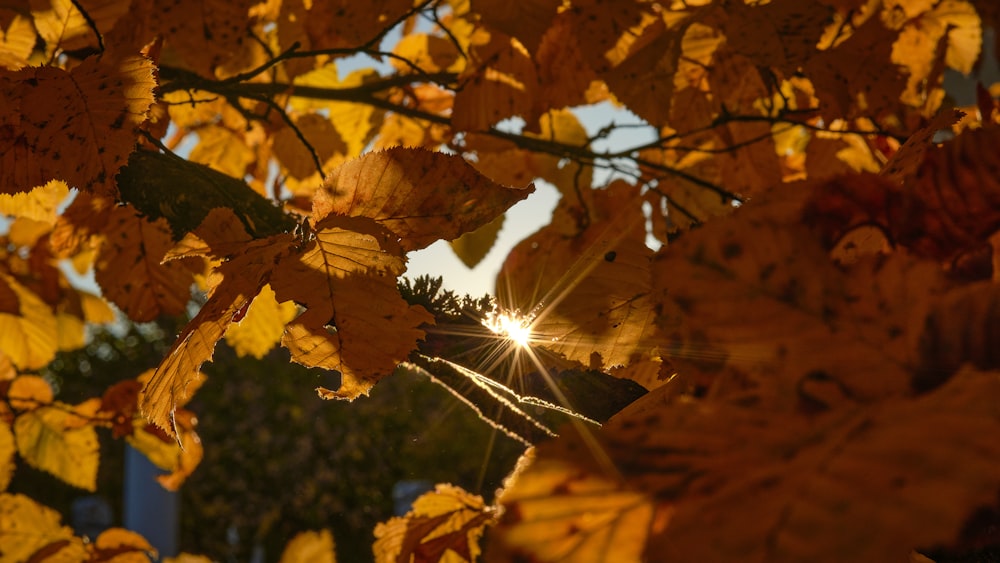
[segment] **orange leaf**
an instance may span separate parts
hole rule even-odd
[[[186,402],[192,391],[187,388],[198,379],[200,366],[212,358],[216,344],[223,336],[235,313],[256,296],[279,257],[288,251],[293,239],[291,235],[278,235],[273,237],[251,241],[242,247],[242,254],[222,264],[217,271],[224,277],[196,317],[190,321],[143,389],[140,398],[140,410],[147,419],[170,434],[175,435],[173,412],[177,406]]]
[[[497,499],[503,510],[491,542],[487,556],[497,552],[503,555],[503,559],[574,563],[593,562],[642,561],[645,544],[651,534],[660,531],[669,518],[669,509],[658,508],[652,497],[629,487],[616,475],[607,473],[594,464],[586,445],[573,444],[583,450],[574,457],[565,456],[562,451],[570,437],[530,450],[521,463],[528,465],[512,477]]]
[[[175,315],[184,312],[190,296],[190,287],[193,282],[193,274],[180,263],[160,263],[173,244],[168,223],[163,217],[153,222],[145,218],[132,208],[123,206],[112,209],[105,230],[107,239],[102,245],[95,266],[96,281],[101,285],[105,297],[116,304],[133,320],[139,322],[151,321],[162,315]]]
[[[68,561],[86,561],[86,555],[83,541],[73,536],[73,531],[67,526],[61,525],[59,512],[37,503],[29,497],[21,494],[0,493],[0,551],[4,562],[43,561],[47,559]],[[42,557],[33,558],[44,553]]]
[[[914,399],[904,397],[866,406],[851,406],[812,418],[767,409],[692,400],[671,401],[668,385],[630,405],[595,436],[582,437],[574,431],[538,448],[537,460],[518,476],[500,499],[505,511],[495,538],[534,560],[626,561],[610,546],[641,550],[644,559],[696,561],[903,561],[911,549],[955,541],[968,517],[979,507],[995,503],[1000,477],[995,470],[1000,454],[995,437],[1000,429],[1000,376],[967,370],[936,392]],[[623,507],[630,507],[637,520],[616,529],[625,536],[620,540],[607,529],[622,521]],[[575,559],[567,559],[568,546],[581,545]]]
[[[14,459],[17,451],[15,439],[12,429],[8,422],[0,417],[0,491],[7,490],[14,473],[16,465]]]
[[[156,556],[156,549],[142,536],[132,531],[121,528],[110,528],[100,533],[90,546],[91,553],[87,563],[143,563]]]
[[[415,348],[416,341],[424,335],[417,327],[424,323],[432,323],[434,318],[420,307],[411,307],[400,297],[395,280],[405,269],[402,250],[395,241],[395,235],[369,219],[330,216],[316,224],[316,237],[300,251],[279,263],[271,280],[278,301],[296,301],[308,310],[289,324],[281,343],[291,351],[293,360],[304,365],[337,370],[342,374],[341,388],[336,391],[320,390],[322,397],[353,399],[367,392],[376,381],[387,375]]]
[[[153,64],[145,58],[132,56],[113,63],[92,56],[69,72],[53,67],[33,67],[14,72],[0,70],[0,131],[7,131],[0,138],[0,180],[4,193],[26,192],[55,178],[63,180],[72,187],[106,193],[114,190],[114,178],[134,148],[137,128],[142,123],[153,100]]]
[[[313,203],[313,221],[317,222],[330,215],[362,216],[373,219],[400,237],[403,250],[408,251],[423,248],[440,239],[452,240],[487,223],[515,203],[533,193],[533,187],[518,189],[503,187],[484,177],[460,157],[416,149],[394,148],[367,154],[332,171]]]
[[[52,403],[54,396],[52,388],[44,378],[34,375],[20,375],[11,382],[7,392],[7,398],[11,407],[17,410],[29,410]]]
[[[715,371],[725,364],[740,372],[775,383],[783,392],[799,390],[784,397],[795,400],[809,397],[801,387],[819,379],[839,386],[845,397],[862,401],[908,392],[911,376],[905,367],[916,363],[915,328],[920,326],[934,296],[946,286],[939,267],[899,254],[885,260],[869,259],[856,264],[846,271],[832,263],[826,250],[805,225],[794,225],[805,189],[800,185],[772,192],[773,199],[749,203],[732,216],[688,234],[653,263],[654,288],[662,289],[660,325],[671,358],[695,363],[702,370]]]
[[[414,501],[412,510],[403,517],[395,517],[376,526],[373,550],[377,563],[448,561],[474,562],[480,554],[479,541],[486,527],[494,523],[493,507],[487,507],[479,495],[472,495],[458,487],[446,484],[438,484],[433,492],[426,493]]]
[[[287,543],[282,553],[279,563],[336,563],[334,547],[334,539],[329,530],[322,530],[317,532],[300,532]]]

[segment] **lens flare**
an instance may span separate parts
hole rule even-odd
[[[506,311],[498,310],[488,314],[482,321],[483,325],[493,333],[508,340],[520,348],[528,348],[532,335],[531,324],[532,318],[521,316],[518,311]]]

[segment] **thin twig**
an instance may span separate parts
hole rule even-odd
[[[95,22],[84,7],[82,5],[79,0],[71,0],[72,5],[78,10],[90,28],[94,33],[98,42],[99,53],[104,53],[105,47],[102,34],[100,32]]]

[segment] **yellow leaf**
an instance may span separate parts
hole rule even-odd
[[[95,428],[91,426],[67,430],[67,420],[71,416],[63,407],[56,405],[22,413],[15,420],[14,429],[19,453],[24,460],[34,467],[49,472],[68,484],[91,491],[96,490],[96,481],[99,458],[99,445]]]
[[[31,8],[35,26],[41,38],[45,40],[46,53],[50,54],[57,49],[68,50],[78,49],[88,46],[97,46],[98,42],[91,26],[72,0],[30,0]],[[87,10],[87,15],[97,28],[105,32],[110,31],[118,20],[129,11],[130,2],[124,0],[84,0],[78,4]]]
[[[503,225],[505,216],[501,215],[474,231],[466,233],[449,243],[456,256],[458,256],[467,267],[473,268],[482,261],[492,248]]]
[[[314,100],[302,97],[294,97],[294,91],[290,104],[293,109],[301,112],[322,109],[328,112],[329,119],[333,124],[346,148],[345,153],[347,157],[352,158],[359,156],[377,131],[376,124],[380,121],[384,111],[377,109],[370,105],[347,102]],[[313,87],[328,89],[353,88],[362,86],[366,81],[379,78],[378,73],[371,69],[360,69],[348,74],[341,82],[334,64],[329,64],[295,78],[294,82],[295,86]]]
[[[144,428],[144,419],[138,416],[133,422],[133,433],[126,437],[126,441],[135,449],[141,453],[152,463],[161,469],[172,472],[177,468],[181,449],[176,440],[164,440],[156,433],[148,431]]]
[[[307,113],[293,117],[295,125],[315,151],[320,163],[325,166],[336,155],[344,156],[348,151],[348,147],[341,138],[336,126],[326,117],[317,113]],[[291,176],[297,179],[305,179],[318,173],[314,159],[302,141],[290,127],[284,127],[273,136],[272,149],[275,157]]]
[[[589,364],[594,353],[605,367],[628,364],[632,355],[648,349],[654,318],[649,309],[650,276],[649,269],[651,251],[644,244],[645,230],[637,188],[621,182],[593,193],[591,224],[581,233],[565,207],[558,208],[552,223],[518,244],[508,256],[497,278],[498,300],[503,306],[538,316],[530,321],[531,341],[574,360]]]
[[[217,268],[223,278],[197,316],[188,323],[167,355],[145,385],[140,396],[140,410],[146,418],[172,436],[176,435],[172,413],[189,399],[193,391],[189,387],[200,378],[200,365],[212,358],[216,344],[237,312],[257,294],[280,256],[289,251],[294,239],[291,235],[285,234],[249,242],[240,241],[236,242],[209,240],[202,235],[201,241],[205,241],[211,251],[217,242],[222,249],[231,249],[239,254]],[[205,222],[196,232],[211,228],[215,223]],[[238,224],[233,215],[232,221],[225,224]],[[249,238],[243,231],[242,237]]]
[[[34,49],[37,39],[37,35],[31,18],[14,10],[10,10],[5,15],[13,14],[9,20],[4,17],[4,21],[10,21],[6,29],[0,29],[0,66],[12,70],[17,70],[28,64],[28,59]]]
[[[909,75],[907,89],[903,96],[904,102],[917,107],[924,105],[927,87],[926,81],[933,71],[940,39],[947,35],[945,61],[948,66],[964,74],[969,74],[979,57],[982,40],[981,22],[976,10],[970,3],[960,0],[944,0],[932,9],[922,14],[904,27],[893,45],[891,57],[892,62],[906,67]]]
[[[6,491],[14,473],[15,467],[14,456],[17,450],[14,435],[10,426],[5,420],[0,419],[0,491]]]
[[[424,333],[418,328],[421,324],[433,322],[433,317],[421,307],[408,305],[401,297],[396,286],[396,279],[405,269],[404,260],[395,235],[368,218],[330,216],[315,225],[316,237],[298,252],[279,263],[270,282],[279,301],[295,301],[308,309],[287,326],[282,343],[292,354],[293,361],[309,366],[338,370],[342,379],[339,391],[319,390],[323,397],[353,399],[367,392],[375,382],[391,373],[399,362],[404,360]]]
[[[34,220],[54,225],[57,217],[56,209],[66,198],[69,193],[66,183],[60,180],[52,180],[44,185],[33,188],[30,192],[13,194],[0,194],[0,213]]]
[[[199,128],[197,131],[199,140],[197,145],[192,149],[189,157],[191,161],[202,163],[214,169],[233,177],[241,179],[246,175],[248,167],[255,159],[254,153],[247,145],[245,140],[228,128],[213,125]]]
[[[313,214],[314,222],[332,214],[368,217],[383,225],[399,237],[404,250],[409,251],[425,247],[440,239],[451,240],[488,222],[534,191],[533,185],[523,189],[508,188],[494,183],[480,174],[460,157],[416,149],[394,148],[369,154],[344,164],[332,172],[314,199]]]
[[[251,356],[261,359],[280,341],[285,325],[297,315],[296,305],[292,302],[277,303],[274,292],[269,285],[265,285],[251,303],[242,319],[229,325],[225,335],[226,342],[233,347],[239,356]]]
[[[57,347],[57,322],[49,306],[37,296],[6,275],[0,273],[0,348],[19,369],[39,369],[46,365],[54,357]]]
[[[0,493],[0,553],[0,563],[20,563],[33,560],[32,556],[44,547],[48,556],[44,561],[83,561],[87,559],[83,542],[75,536],[69,527],[61,525],[59,512],[41,505],[25,495]]]
[[[168,557],[164,559],[164,563],[213,563],[213,560],[205,556],[186,553],[182,553],[176,557]]]
[[[446,38],[427,34],[411,34],[402,38],[393,49],[394,53],[412,63],[426,73],[434,73],[448,70],[455,72],[460,70],[463,62],[453,43]],[[395,58],[390,60],[399,73],[410,73],[414,71],[411,66]]]
[[[52,388],[44,378],[36,375],[20,375],[11,382],[7,392],[7,398],[11,407],[17,410],[29,410],[52,403],[54,396]]]
[[[334,539],[329,530],[322,530],[317,532],[312,531],[302,532],[298,534],[287,543],[282,553],[279,563],[336,563],[334,547]]]
[[[0,137],[0,185],[5,193],[24,192],[55,179],[63,180],[71,187],[108,193],[114,189],[114,178],[135,147],[137,127],[142,123],[153,100],[152,91],[155,85],[152,61],[134,55],[115,62],[92,56],[69,72],[53,67],[29,67],[16,72],[0,71],[0,96],[6,100],[0,107],[0,127],[11,128],[14,134]]]
[[[113,322],[116,318],[114,311],[103,298],[86,292],[79,292],[84,320],[89,323],[102,324]]]
[[[88,546],[91,552],[89,563],[147,563],[151,558],[155,558],[156,550],[144,537],[132,531],[121,528],[111,528],[104,531]]]
[[[86,328],[84,321],[75,315],[60,313],[56,315],[57,329],[57,347],[59,351],[73,351],[84,347],[86,340],[86,336],[85,332]]]
[[[492,507],[487,507],[480,496],[471,494],[458,487],[447,484],[438,484],[433,492],[426,493],[413,502],[413,508],[403,517],[395,517],[384,523],[379,523],[374,531],[376,539],[373,548],[376,563],[418,563],[423,561],[470,562],[476,561],[480,554],[479,540],[487,526],[492,525],[495,521]]]
[[[561,459],[549,453],[554,446],[546,446],[533,453],[526,454],[526,467],[514,475],[498,498],[498,503],[505,508],[491,540],[498,541],[497,546],[490,544],[490,554],[495,550],[509,560],[525,559],[542,562],[582,563],[587,562],[639,562],[647,559],[643,555],[648,537],[662,528],[669,519],[669,512],[658,508],[652,497],[629,487],[617,475],[609,474],[594,463],[589,449],[584,446],[578,462]]]

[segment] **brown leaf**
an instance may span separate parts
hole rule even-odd
[[[168,251],[173,245],[170,228],[166,220],[161,218],[153,222],[143,217],[130,206],[112,208],[103,229],[106,238],[101,246],[95,266],[95,276],[103,291],[104,297],[115,304],[135,322],[149,322],[163,315],[176,315],[184,312],[190,297],[190,288],[194,280],[192,272],[178,262],[161,263]]]
[[[579,561],[617,561],[606,546],[645,544],[644,558],[692,561],[902,561],[913,548],[954,542],[970,512],[995,500],[1000,480],[995,468],[1000,456],[995,437],[1000,427],[1000,380],[995,373],[965,371],[939,390],[917,399],[902,397],[863,407],[850,406],[815,418],[729,404],[670,399],[670,389],[664,386],[631,405],[595,436],[582,437],[574,431],[538,448],[537,460],[521,473],[500,499],[505,511],[497,530],[497,540],[538,561],[566,560],[567,546],[581,545]],[[623,541],[597,543],[617,532],[630,535]],[[635,520],[622,527],[626,507]],[[589,506],[590,520],[575,524]]]
[[[816,48],[825,27],[831,20],[832,11],[820,2],[800,2],[796,0],[781,0],[768,3],[751,5],[740,3],[727,7],[725,30],[727,42],[734,51],[752,59],[757,65],[779,69],[786,76],[791,76],[816,52]]]
[[[321,397],[352,399],[367,392],[376,381],[390,374],[397,364],[405,358],[424,334],[418,328],[421,324],[433,322],[433,317],[420,307],[411,307],[402,299],[396,287],[396,279],[405,269],[402,251],[391,232],[367,218],[330,216],[316,224],[316,237],[299,251],[279,263],[270,282],[279,302],[294,301],[305,307],[306,311],[287,326],[282,344],[291,351],[293,360],[304,365],[340,371],[342,380],[339,390],[320,389]]]
[[[318,222],[329,215],[341,215],[372,218],[399,237],[404,251],[419,249],[441,239],[452,240],[485,224],[534,191],[533,186],[523,189],[503,187],[482,176],[460,157],[416,149],[394,148],[367,154],[343,165],[332,172],[317,195],[313,205],[313,221]]]
[[[234,315],[259,292],[278,259],[289,250],[293,239],[291,235],[279,235],[265,239],[255,240],[244,245],[241,254],[222,264],[217,270],[223,278],[196,317],[190,321],[143,389],[140,398],[140,411],[150,421],[171,435],[176,435],[173,418],[174,409],[190,397],[189,385],[198,380],[200,366],[212,358],[216,344],[223,336]]]
[[[386,522],[378,524],[375,530],[374,556],[377,563],[457,561],[470,563],[477,560],[480,553],[478,542],[486,527],[494,523],[493,508],[485,505],[482,498],[453,485],[438,484],[433,492],[426,493],[414,501],[412,509],[403,517],[395,517]]]
[[[654,288],[662,289],[660,325],[671,358],[696,362],[701,370],[715,371],[725,365],[776,383],[786,399],[808,399],[801,387],[818,378],[837,382],[846,397],[864,402],[909,391],[910,374],[903,366],[915,364],[915,333],[934,295],[946,285],[938,266],[896,254],[888,260],[863,260],[846,272],[832,264],[825,249],[807,227],[795,224],[805,187],[793,186],[771,193],[771,204],[761,200],[747,204],[732,217],[717,221],[684,237],[653,263]]]
[[[134,148],[137,130],[153,100],[152,91],[155,85],[152,62],[142,57],[134,56],[113,62],[91,57],[69,72],[53,67],[33,67],[14,72],[0,70],[0,154],[0,180],[4,193],[15,193],[28,191],[53,179],[59,179],[78,189],[106,193],[113,193],[115,176]]]

